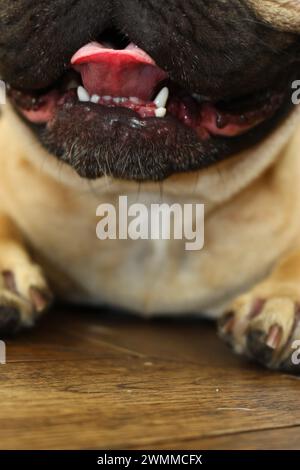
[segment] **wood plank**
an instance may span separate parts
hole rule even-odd
[[[218,339],[213,325],[197,320],[175,320],[146,321],[118,315],[114,312],[98,314],[88,310],[68,311],[61,309],[45,318],[38,328],[7,343],[8,364],[0,367],[0,449],[54,448],[103,448],[178,448],[191,445],[197,448],[229,448],[233,445],[270,446],[288,445],[295,446],[299,439],[300,411],[296,405],[299,401],[300,381],[295,378],[267,371],[233,355]],[[266,440],[272,431],[275,439]]]
[[[173,442],[169,447],[170,450],[176,450],[180,448],[184,450],[191,450],[200,449],[204,451],[207,450],[300,450],[300,427],[292,427],[290,428],[281,428],[273,430],[269,430],[249,432],[205,438],[193,440]],[[160,444],[156,443],[156,450],[162,450],[166,449],[166,443],[164,442]],[[151,445],[148,449],[152,449]]]

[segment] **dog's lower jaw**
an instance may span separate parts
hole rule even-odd
[[[177,175],[168,179],[161,185],[150,183],[139,185],[102,178],[91,186],[66,165],[58,166],[56,160],[45,152],[8,106],[0,123],[0,155],[1,161],[0,212],[8,214],[26,238],[35,259],[43,260],[43,268],[55,291],[65,299],[100,304],[112,304],[147,315],[217,312],[226,307],[238,296],[266,277],[283,253],[294,247],[300,230],[298,218],[300,207],[299,189],[300,165],[294,155],[300,144],[296,131],[300,118],[298,109],[275,133],[254,149],[201,173]],[[96,207],[103,202],[114,203],[120,194],[127,194],[134,203],[139,193],[139,202],[150,203],[162,190],[164,202],[195,201],[206,204],[206,242],[204,251],[197,253],[184,252],[180,243],[151,241],[140,244],[127,241],[101,242],[96,239]],[[279,296],[275,284],[270,295]],[[18,259],[19,247],[16,251],[16,264],[22,263]],[[85,241],[78,251],[78,240]],[[1,245],[3,241],[0,236],[0,266],[1,262]]]

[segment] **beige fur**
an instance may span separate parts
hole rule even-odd
[[[300,4],[299,0],[248,0],[248,3],[253,7],[257,14],[261,18],[268,23],[282,30],[291,32],[298,33],[300,29]]]
[[[7,105],[0,126],[1,163],[0,190],[1,212],[15,222],[25,238],[35,260],[39,260],[56,293],[69,300],[99,304],[104,302],[132,309],[144,315],[162,313],[202,312],[211,316],[219,315],[237,296],[265,277],[284,253],[293,247],[300,232],[300,200],[298,192],[300,161],[296,157],[300,142],[300,133],[290,138],[300,120],[299,109],[271,136],[260,145],[218,166],[196,174],[173,176],[161,186],[154,184],[143,184],[140,189],[136,184],[114,181],[104,178],[92,184],[80,179],[69,167],[58,162],[44,151]],[[186,252],[181,241],[164,242],[100,241],[96,239],[95,229],[97,221],[95,214],[98,203],[115,201],[119,194],[129,194],[132,201],[148,203],[159,196],[166,202],[198,201],[206,205],[205,249],[200,252]],[[17,259],[10,262],[18,265]]]

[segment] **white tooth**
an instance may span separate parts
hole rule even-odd
[[[135,97],[130,97],[129,99],[132,103],[137,104],[141,103],[140,102],[139,98]]]
[[[113,99],[114,103],[119,104],[121,103],[121,98],[119,98],[117,97]]]
[[[90,101],[90,97],[89,94],[85,88],[81,86],[80,85],[77,89],[77,93],[79,101],[84,102],[88,102]]]
[[[156,104],[157,108],[165,108],[169,97],[169,89],[166,87],[164,87],[159,93],[155,99],[154,102]]]
[[[155,109],[155,115],[157,118],[161,118],[165,117],[167,112],[166,108],[162,107]]]
[[[103,100],[107,101],[111,101],[112,99],[112,97],[107,95],[105,96],[103,96]]]
[[[94,94],[94,96],[93,94],[90,100],[91,102],[97,104],[99,102],[100,98],[98,95]]]

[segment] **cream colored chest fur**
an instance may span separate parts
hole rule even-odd
[[[75,176],[69,168],[63,167],[42,151],[22,125],[12,125],[9,117],[1,122],[0,139],[1,149],[0,210],[10,215],[21,229],[35,256],[41,261],[56,291],[64,298],[96,304],[108,303],[148,315],[162,313],[178,314],[190,312],[217,315],[238,294],[263,277],[277,259],[288,247],[299,232],[300,210],[300,169],[296,154],[298,146],[297,138],[282,152],[283,135],[287,135],[290,124],[285,124],[286,130],[273,139],[273,146],[268,152],[258,147],[250,162],[249,155],[235,164],[225,165],[221,172],[212,170],[202,174],[172,178],[162,185],[137,185],[111,181],[104,179],[91,185]],[[159,194],[163,202],[183,202],[192,200],[206,205],[205,231],[205,248],[199,252],[187,252],[182,241],[99,241],[96,236],[96,207],[103,202],[114,203],[120,194],[129,194],[132,200],[148,204]],[[278,159],[276,165],[265,171],[276,154]]]

